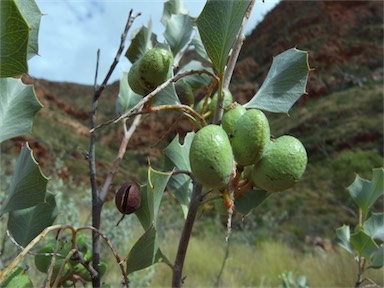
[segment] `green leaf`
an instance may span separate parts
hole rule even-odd
[[[182,14],[173,15],[168,19],[165,30],[164,35],[165,38],[170,47],[174,57],[181,51],[190,40],[191,35],[193,30],[193,18],[188,15]]]
[[[32,207],[45,202],[46,188],[48,179],[43,175],[38,164],[35,160],[32,154],[32,150],[26,144],[22,149],[16,164],[12,179],[8,196],[1,208],[0,216],[11,211]]]
[[[308,52],[292,48],[274,57],[271,67],[261,87],[249,102],[243,106],[247,108],[256,108],[277,113],[287,113],[293,105],[305,92],[308,76],[309,69],[308,56]]]
[[[175,88],[174,83],[170,83],[162,90],[157,94],[154,97],[152,106],[154,107],[162,105],[179,105],[181,104],[177,95]],[[172,76],[167,77],[171,79]]]
[[[383,242],[384,242],[384,213],[373,213],[365,222],[363,226],[364,231],[375,240],[379,240]]]
[[[28,60],[38,54],[38,36],[40,24],[42,13],[37,5],[34,0],[27,1],[23,0],[15,0],[18,7],[21,13],[26,20],[29,26],[29,34],[28,51],[27,58]]]
[[[341,247],[347,251],[352,254],[353,252],[350,245],[350,227],[346,225],[343,225],[343,226],[336,229],[336,243]]]
[[[182,78],[193,88],[191,89],[197,89],[207,85],[212,81],[212,77],[206,74],[192,74],[194,75],[189,75]],[[213,69],[206,67],[204,67],[201,62],[194,60],[192,60],[189,62],[179,70],[179,73],[183,73],[189,71],[195,70],[196,71],[202,70],[206,70],[212,73],[213,73]]]
[[[0,286],[6,288],[6,287],[13,288],[15,287],[20,288],[27,288],[34,287],[32,282],[26,273],[24,269],[20,267],[15,267],[9,275],[5,280],[4,282],[0,283]]]
[[[29,133],[32,131],[33,118],[42,105],[37,99],[32,85],[25,85],[19,79],[5,78],[0,80],[0,143],[11,138]]]
[[[139,209],[135,213],[142,225],[145,230],[148,230],[151,225],[156,225],[159,210],[162,197],[167,184],[172,174],[171,172],[162,172],[155,170],[150,166],[148,169],[148,183],[145,188],[141,190],[141,204]]]
[[[252,209],[253,209],[262,204],[262,203],[272,194],[264,190],[254,189],[253,190],[246,192],[242,195],[239,197],[235,199],[235,210],[243,215],[246,215],[250,213]]]
[[[371,254],[375,252],[378,248],[378,246],[372,238],[367,234],[363,231],[359,231],[356,233],[351,234],[350,238],[350,242],[353,248],[357,251],[359,255],[365,257],[365,258],[369,258]]]
[[[143,97],[139,95],[134,92],[133,92],[128,83],[128,74],[127,72],[123,72],[120,79],[120,82],[118,98],[116,102],[116,105],[115,110],[118,115],[120,115],[124,113],[137,104],[142,98]]]
[[[384,247],[382,244],[376,251],[371,254],[367,268],[371,268],[378,269],[382,268],[384,265]]]
[[[210,62],[210,60],[203,44],[201,39],[199,31],[197,29],[193,29],[195,30],[195,33],[191,41],[191,45],[195,46],[195,50],[200,57],[205,61]]]
[[[189,13],[182,0],[169,0],[164,2],[164,7],[163,14],[161,19],[161,23],[164,25],[166,25],[168,21],[171,17],[173,15],[183,14],[187,14]]]
[[[47,227],[52,225],[58,214],[56,204],[55,197],[52,193],[47,193],[45,202],[29,208],[13,211],[9,213],[8,224],[8,228],[13,237],[21,246],[25,246],[38,235]]]
[[[203,43],[208,55],[217,70],[219,75],[223,73],[230,50],[239,32],[243,18],[250,2],[249,0],[230,0],[226,1],[214,0],[208,0],[203,10],[196,20],[197,26]]]
[[[178,170],[190,171],[189,152],[192,141],[195,134],[196,133],[190,132],[184,137],[184,143],[180,144],[179,135],[176,136],[168,146],[164,149],[164,153],[177,169]],[[169,181],[168,186],[177,199],[181,206],[185,218],[187,214],[193,186],[191,177],[182,173],[177,175],[173,175]]]
[[[152,22],[149,20],[148,27],[144,26],[136,30],[133,34],[131,38],[131,43],[126,52],[125,56],[133,63],[139,59],[144,55],[146,51],[154,47],[158,43],[156,34],[152,33]]]
[[[184,170],[189,171],[192,169],[190,168],[189,153],[190,147],[195,134],[194,132],[189,132],[185,137],[183,143],[184,144],[181,144],[179,139],[179,135],[176,135],[176,136],[171,142],[164,150],[165,154],[173,163],[178,170]]]
[[[166,263],[171,266],[172,265],[168,259],[164,255],[161,251],[159,247],[157,234],[154,226],[150,226],[148,230],[144,233],[134,245],[129,253],[127,261],[127,274],[146,268],[156,263],[161,262]]]
[[[380,196],[384,195],[384,168],[377,168],[373,170],[373,176],[371,181],[364,179],[357,175],[354,181],[347,189],[351,197],[358,206],[360,208],[361,208],[365,219],[369,209],[375,202]]]
[[[0,3],[0,72],[0,78],[17,76],[28,72],[27,57],[28,52],[29,32],[30,27],[21,13],[14,0],[2,0]]]

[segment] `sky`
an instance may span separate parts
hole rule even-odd
[[[41,11],[44,15],[41,20],[39,34],[39,55],[34,57],[28,62],[30,75],[36,78],[40,78],[52,81],[58,81],[71,82],[90,85],[94,83],[97,50],[100,49],[100,55],[98,84],[100,84],[108,70],[116,54],[120,41],[121,35],[128,17],[129,10],[133,9],[134,14],[141,11],[141,15],[136,19],[131,28],[128,35],[129,41],[131,33],[152,21],[153,30],[158,36],[158,40],[163,41],[162,35],[164,28],[160,22],[163,11],[164,0],[35,0]],[[280,0],[257,0],[246,28],[246,34],[250,33],[256,25]],[[188,9],[191,16],[197,17],[203,9],[205,0],[184,0],[184,4]],[[117,81],[123,71],[128,71],[131,64],[123,55],[109,82]],[[128,41],[126,47],[130,46]]]

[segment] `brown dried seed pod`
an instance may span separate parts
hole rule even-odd
[[[127,184],[122,185],[120,189],[117,192],[115,196],[115,204],[118,210],[123,214],[131,214],[137,211],[140,206],[141,200],[140,191],[139,187],[135,184],[131,184],[125,183]]]

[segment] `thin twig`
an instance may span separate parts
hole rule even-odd
[[[130,140],[130,139],[140,122],[141,118],[142,115],[138,114],[135,118],[130,127],[128,131],[126,128],[126,124],[125,122],[123,123],[124,127],[124,136],[121,142],[118,153],[113,163],[112,168],[106,177],[99,194],[100,201],[104,202],[113,179],[119,168],[121,160],[122,160],[125,154],[127,146]]]
[[[184,77],[189,75],[198,74],[206,74],[210,76],[217,81],[219,81],[216,75],[207,70],[193,70],[189,71],[177,74],[167,80],[160,85],[154,90],[137,103],[134,107],[120,116],[116,118],[103,123],[91,129],[90,132],[93,133],[97,129],[110,124],[115,124],[119,122],[124,119],[128,118],[133,115],[137,115],[137,114],[141,113],[145,103],[149,101],[157,94],[161,91],[166,88],[166,86],[173,82],[175,82]]]
[[[132,11],[131,9],[123,32],[121,36],[120,44],[115,57],[101,85],[98,88],[97,82],[98,68],[99,66],[100,50],[97,51],[97,56],[93,99],[92,103],[91,126],[89,160],[90,178],[92,194],[92,226],[99,230],[101,223],[101,211],[103,203],[103,199],[100,198],[97,189],[95,155],[96,137],[94,132],[94,128],[96,125],[96,118],[98,101],[107,84],[109,79],[120,59],[125,47],[125,42],[130,28],[133,22],[140,14],[132,15]],[[99,273],[100,254],[100,246],[99,235],[93,231],[92,234],[92,261],[94,269]],[[99,274],[97,276],[92,278],[92,283],[93,287],[100,287],[101,283]],[[106,193],[103,192],[104,198]]]
[[[119,47],[113,62],[112,63],[109,70],[106,75],[103,82],[102,83],[97,90],[95,94],[95,99],[97,100],[101,95],[106,86],[108,81],[112,74],[115,68],[118,63],[123,51],[124,51],[125,45],[125,41],[127,37],[128,32],[134,21],[137,17],[141,15],[141,13],[137,13],[136,15],[132,15],[133,11],[134,10],[130,10],[127,22],[123,32],[121,36],[121,39]]]
[[[228,238],[226,246],[225,255],[216,281],[215,287],[220,287],[221,281],[222,276],[229,256],[230,244],[230,238]]]

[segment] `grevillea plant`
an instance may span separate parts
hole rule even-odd
[[[37,252],[35,261],[37,269],[46,274],[46,286],[72,286],[89,282],[95,287],[101,287],[101,278],[107,267],[100,254],[101,241],[105,241],[110,248],[121,271],[123,285],[128,286],[130,274],[159,262],[165,263],[172,271],[172,287],[181,287],[185,278],[183,270],[188,245],[198,209],[203,202],[218,200],[228,213],[227,237],[229,241],[233,213],[247,214],[276,192],[281,192],[294,186],[300,179],[306,168],[307,156],[304,146],[293,136],[272,137],[267,117],[263,112],[286,113],[305,92],[309,70],[308,52],[292,48],[274,57],[269,72],[257,93],[245,104],[236,103],[236,95],[232,95],[229,85],[244,38],[244,30],[255,0],[208,0],[197,18],[191,16],[181,0],[167,0],[164,5],[161,21],[165,28],[164,41],[160,42],[152,31],[151,22],[132,33],[126,51],[125,44],[132,23],[139,14],[130,13],[114,60],[110,69],[100,85],[97,80],[99,57],[98,51],[90,133],[90,146],[87,154],[92,194],[92,226],[76,227],[70,225],[53,225],[57,212],[54,195],[46,191],[47,178],[42,174],[27,145],[21,150],[8,195],[0,210],[1,216],[8,215],[9,236],[23,251],[0,272],[0,283],[7,288],[30,280],[26,272],[17,265],[23,257],[32,251]],[[115,201],[118,209],[127,217],[137,216],[143,228],[143,234],[134,244],[127,255],[118,255],[114,245],[100,229],[102,220],[101,213],[106,196],[125,153],[130,138],[141,123],[143,114],[155,114],[160,111],[172,111],[189,120],[192,128],[181,140],[178,134],[164,149],[164,157],[169,165],[160,171],[148,164],[147,183],[122,183]],[[1,45],[0,101],[10,105],[0,105],[0,141],[29,132],[33,116],[41,106],[34,95],[33,88],[11,77],[27,72],[26,60],[36,54],[40,12],[32,0],[29,5],[21,1],[1,1],[1,37],[12,39],[16,33],[20,33],[21,42],[3,41]],[[159,243],[159,212],[165,189],[170,191],[176,198],[185,220],[174,260],[163,253]],[[98,178],[95,162],[96,135],[105,125],[122,124],[123,137],[111,170],[104,180]],[[104,123],[97,123],[98,101],[117,63],[124,54],[132,64],[130,71],[122,73],[119,93],[116,98],[116,118]],[[92,247],[86,247],[83,232],[92,230]],[[23,29],[13,32],[15,18],[23,23]],[[42,250],[36,251],[34,246],[40,242],[44,243]],[[53,231],[57,232],[54,242],[48,236]],[[70,237],[62,236],[64,230],[70,230]],[[19,58],[18,65],[7,62]],[[16,50],[24,54],[6,54]]]

